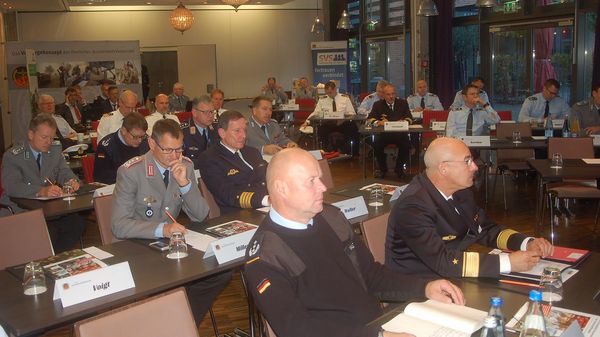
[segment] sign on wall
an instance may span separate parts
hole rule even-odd
[[[347,41],[325,41],[321,42],[312,42],[311,44],[313,68],[313,76],[315,83],[325,83],[332,80],[336,82],[338,86],[338,91],[343,93],[347,92],[348,84],[348,54]]]

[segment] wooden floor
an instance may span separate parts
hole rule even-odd
[[[507,187],[508,211],[505,211],[502,199],[502,191],[501,180],[498,180],[498,185],[495,195],[491,196],[487,206],[488,215],[497,222],[527,234],[533,234],[534,227],[536,182],[534,177],[528,176],[519,176],[515,183],[511,178],[507,178]],[[570,206],[576,215],[568,220],[560,219],[560,225],[556,230],[556,244],[600,252],[600,235],[592,235],[594,224],[594,217],[598,206],[596,202],[580,202]],[[240,281],[239,273],[236,273],[230,284],[218,298],[213,307],[221,334],[227,333],[232,334],[233,328],[238,327],[247,331],[248,325],[246,297]],[[356,159],[331,163],[333,179],[336,186],[362,179],[360,160]],[[89,218],[86,234],[84,240],[86,245],[101,245],[98,230],[94,222],[94,217],[92,213]],[[214,336],[209,318],[207,316],[199,327],[200,336]],[[70,327],[48,333],[45,336],[68,336],[72,335]],[[544,235],[549,237],[546,224]],[[409,182],[407,177],[403,182]],[[600,224],[597,232],[600,233]],[[482,195],[478,193],[481,201]]]

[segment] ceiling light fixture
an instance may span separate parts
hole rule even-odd
[[[497,4],[496,0],[477,0],[476,6],[478,7],[489,8],[496,6]]]
[[[435,16],[439,15],[437,8],[434,1],[432,0],[422,0],[420,5],[418,9],[417,15],[426,17]]]
[[[325,32],[325,27],[323,23],[320,19],[319,16],[319,0],[316,0],[316,12],[317,14],[311,27],[311,33],[320,34]]]
[[[346,10],[343,10],[342,14],[340,18],[337,23],[337,29],[341,29],[350,30],[352,27],[352,25],[350,21],[349,16]]]
[[[234,10],[237,12],[240,6],[245,4],[249,2],[249,0],[221,0],[221,2],[227,5],[234,7]]]
[[[194,17],[192,11],[188,9],[179,1],[179,5],[171,12],[170,17],[170,21],[171,25],[174,29],[179,31],[183,34],[186,30],[190,29],[194,21]]]

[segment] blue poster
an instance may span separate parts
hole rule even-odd
[[[343,93],[347,92],[349,76],[348,61],[348,54],[347,41],[325,41],[321,42],[311,42],[313,69],[313,75],[314,83],[326,83],[330,81],[335,81],[338,88],[338,92]]]

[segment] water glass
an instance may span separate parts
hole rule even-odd
[[[520,131],[513,131],[512,134],[512,139],[513,143],[521,143],[521,136]]]
[[[546,302],[550,304],[561,301],[563,298],[563,285],[560,268],[550,266],[549,267],[545,267],[541,276],[540,284],[542,293],[542,301]]]
[[[172,259],[177,259],[184,258],[188,256],[188,248],[185,239],[184,235],[180,232],[173,232],[170,238],[169,247],[167,258]]]
[[[380,207],[378,206],[383,206],[384,194],[383,189],[379,186],[375,187],[373,187],[370,191],[369,202],[369,206]]]
[[[38,262],[29,262],[25,267],[23,279],[23,286],[25,295],[35,295],[43,293],[47,290],[46,284],[46,280],[45,275],[41,266]]]
[[[74,194],[74,190],[73,186],[69,183],[65,183],[62,188],[64,197],[63,200],[68,201],[74,200],[75,199]]]
[[[559,169],[563,167],[563,159],[561,154],[559,153],[555,153],[552,155],[552,159],[551,168]]]

